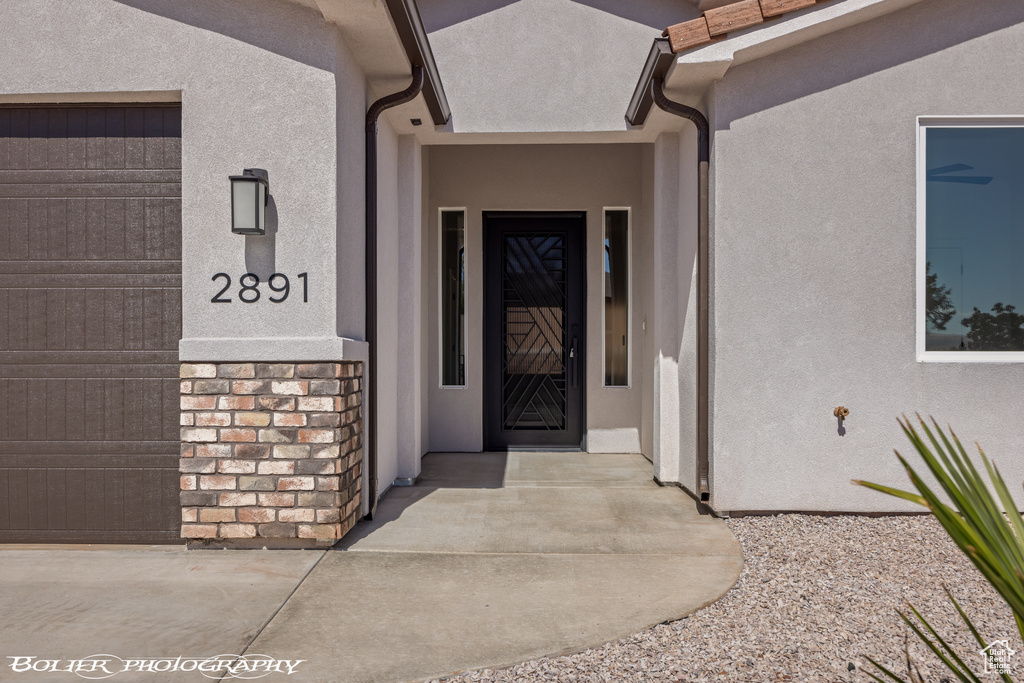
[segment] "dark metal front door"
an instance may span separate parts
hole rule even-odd
[[[585,214],[581,212],[535,213],[484,212],[483,220],[485,246],[485,379],[485,448],[500,451],[510,447],[581,448],[583,434],[585,385]]]

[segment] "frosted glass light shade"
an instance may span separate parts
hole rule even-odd
[[[266,172],[261,169],[245,169],[242,176],[229,176],[231,184],[232,232],[239,234],[261,235],[265,233],[266,206],[268,201],[269,184]]]

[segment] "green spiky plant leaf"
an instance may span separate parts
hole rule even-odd
[[[952,505],[945,503],[938,493],[928,486],[897,450],[895,454],[905,469],[916,493],[863,481],[853,483],[927,507],[960,549],[981,572],[1012,610],[1020,633],[1024,640],[1024,522],[1000,473],[979,446],[978,451],[992,488],[985,482],[952,429],[946,434],[933,418],[931,427],[918,415],[921,434],[905,415],[899,424]],[[912,618],[902,611],[898,614],[919,639],[957,680],[967,683],[981,683],[979,679],[921,614],[911,605]],[[869,658],[880,674],[867,674],[879,682],[916,683],[923,680],[911,663],[908,649],[907,666],[909,679],[905,679]],[[982,651],[989,646],[947,588],[946,593]],[[1000,678],[1009,683],[1013,680],[1004,672]]]

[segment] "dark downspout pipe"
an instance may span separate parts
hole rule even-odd
[[[378,403],[377,380],[378,371],[377,332],[377,120],[386,109],[411,101],[422,91],[424,80],[423,66],[413,65],[412,70],[412,83],[405,90],[382,97],[371,105],[366,114],[365,141],[365,287],[366,291],[365,336],[368,346],[368,379],[366,384],[369,395],[367,424],[363,439],[367,450],[369,511],[365,519],[372,519],[376,512],[378,494],[377,473],[377,412]]]
[[[709,138],[709,124],[703,113],[696,109],[670,100],[665,95],[663,89],[663,78],[653,78],[651,88],[655,104],[662,110],[690,121],[697,127],[698,139],[698,220],[697,297],[698,305],[697,366],[697,454],[698,494],[701,502],[708,502],[710,497],[709,480],[709,252],[708,186],[710,147]]]

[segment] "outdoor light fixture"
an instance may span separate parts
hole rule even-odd
[[[232,233],[248,235],[265,235],[265,228],[266,208],[269,196],[269,186],[267,170],[259,169],[244,169],[243,175],[229,176],[231,184],[232,220]]]

